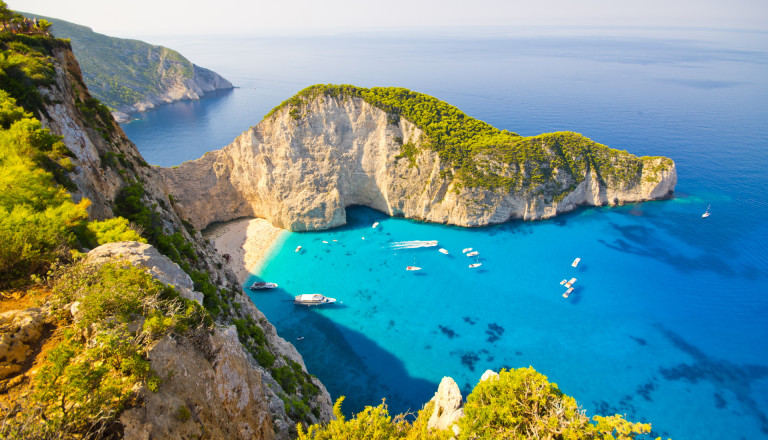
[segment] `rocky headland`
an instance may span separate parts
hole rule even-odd
[[[97,33],[90,28],[54,18],[25,13],[26,16],[45,19],[52,23],[51,31],[56,37],[69,39],[82,71],[83,78],[92,96],[98,99],[112,110],[113,115],[118,122],[126,122],[131,120],[130,114],[148,110],[162,104],[183,100],[198,100],[206,93],[234,88],[230,82],[217,73],[194,64],[175,50],[137,40],[117,38]]]
[[[572,132],[552,133],[528,138],[482,126],[491,141],[472,139],[468,142],[486,142],[456,158],[434,141],[439,134],[403,116],[403,109],[374,102],[364,89],[315,85],[285,103],[224,148],[172,168],[159,169],[181,215],[198,228],[244,216],[264,218],[276,226],[295,231],[326,229],[345,224],[345,207],[362,204],[393,216],[463,226],[482,226],[516,219],[533,220],[548,218],[584,205],[603,206],[666,198],[672,195],[677,180],[674,162],[664,157],[637,157],[623,151],[611,149]],[[399,89],[382,89],[387,93],[408,93],[431,103],[432,98]],[[458,112],[461,121],[472,119]]]

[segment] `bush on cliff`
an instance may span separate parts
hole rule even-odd
[[[212,323],[210,316],[195,302],[182,298],[176,290],[155,280],[145,269],[120,261],[95,266],[79,262],[72,265],[58,267],[51,276],[53,296],[50,303],[57,319],[59,342],[48,353],[32,383],[31,393],[14,404],[0,425],[0,438],[94,438],[105,438],[122,410],[134,403],[141,385],[152,391],[157,390],[160,380],[153,371],[146,354],[153,342],[170,333],[192,336],[209,328]]]
[[[632,423],[617,415],[607,417],[597,416],[590,420],[572,397],[565,395],[543,375],[529,367],[512,370],[501,370],[498,376],[480,382],[466,399],[463,417],[459,419],[459,439],[496,439],[523,440],[536,438],[547,439],[577,439],[630,440],[651,432],[650,424]],[[367,407],[351,419],[346,419],[341,411],[342,396],[333,407],[336,419],[323,426],[311,425],[306,431],[302,425],[297,426],[299,440],[362,439],[447,439],[455,434],[450,430],[428,430],[427,421],[432,414],[433,403],[428,403],[413,422],[408,422],[405,415],[398,415],[393,419],[389,414],[385,402],[375,407]]]

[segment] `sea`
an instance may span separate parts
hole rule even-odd
[[[527,135],[564,130],[579,132],[597,142],[638,155],[664,155],[676,161],[679,179],[673,199],[609,207],[587,207],[541,222],[516,221],[482,228],[463,228],[390,217],[366,207],[348,207],[346,226],[326,231],[284,234],[245,284],[261,280],[279,283],[279,289],[247,293],[280,333],[300,351],[310,372],[323,382],[334,400],[345,395],[343,410],[349,415],[385,401],[391,413],[416,412],[433,396],[443,376],[453,377],[466,397],[485,371],[531,366],[576,399],[589,416],[621,414],[633,421],[652,423],[654,437],[681,439],[768,439],[768,33],[737,30],[526,28],[462,32],[396,32],[274,37],[157,37],[149,42],[175,48],[195,63],[228,77],[238,88],[141,113],[122,127],[150,164],[172,166],[225,146],[281,102],[307,86],[324,83],[403,87],[439,98],[496,127]],[[290,300],[294,295],[317,292],[337,299],[336,304],[320,307],[295,306]],[[438,246],[402,248],[399,242],[437,240]],[[561,281],[576,278],[573,293],[566,299]],[[468,247],[480,253],[472,258],[461,252]]]

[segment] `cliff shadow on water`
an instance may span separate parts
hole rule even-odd
[[[295,346],[301,354],[309,372],[317,376],[326,387],[334,401],[344,395],[343,412],[350,416],[361,411],[367,406],[375,406],[385,399],[391,414],[410,412],[415,413],[432,398],[438,387],[438,382],[416,377],[407,370],[405,363],[392,352],[365,333],[370,330],[377,332],[382,324],[394,333],[397,318],[378,313],[376,302],[382,300],[383,291],[378,291],[376,284],[387,281],[382,279],[372,285],[364,281],[380,275],[369,272],[367,268],[355,267],[354,259],[346,257],[363,252],[356,244],[340,237],[352,235],[364,246],[371,243],[360,239],[372,231],[371,226],[376,221],[386,219],[388,215],[363,207],[353,207],[347,215],[348,224],[328,231],[292,233],[291,237],[305,244],[301,252],[294,252],[295,245],[289,239],[274,259],[263,266],[261,274],[251,276],[244,287],[256,280],[278,281],[280,287],[271,291],[246,291],[256,305],[276,327],[280,335]],[[295,295],[319,292],[338,299],[335,304],[313,307],[294,305],[291,301]],[[347,278],[345,273],[351,272],[357,273],[359,283]],[[326,268],[318,271],[308,266],[316,264]],[[359,307],[360,302],[366,302],[366,307]],[[333,241],[335,236],[339,237],[338,243]]]

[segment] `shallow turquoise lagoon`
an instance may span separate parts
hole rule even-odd
[[[704,201],[683,198],[614,208],[582,209],[554,220],[532,223],[516,222],[487,228],[467,229],[392,218],[364,207],[348,209],[348,226],[330,231],[290,234],[252,282],[260,279],[280,283],[276,291],[249,294],[284,338],[295,343],[311,371],[325,383],[334,398],[345,394],[345,409],[355,412],[386,398],[392,412],[415,411],[433,395],[442,376],[453,376],[465,393],[470,391],[484,370],[533,366],[574,397],[592,414],[625,414],[636,421],[652,421],[660,434],[727,429],[737,425],[759,437],[768,384],[766,367],[748,367],[763,362],[765,301],[757,308],[752,294],[764,280],[740,281],[740,288],[731,290],[731,277],[750,268],[736,267],[707,251],[707,238],[718,219],[701,219]],[[340,303],[325,307],[295,306],[290,300],[294,295],[317,292],[337,298]],[[439,240],[438,247],[397,250],[391,245],[405,240]],[[560,280],[577,277],[573,294],[565,300]],[[468,246],[480,252],[479,261],[462,253]],[[577,268],[570,266],[576,256],[582,259]],[[415,263],[422,271],[404,270]],[[728,291],[726,308],[720,293]],[[450,252],[447,256],[437,251],[441,246]],[[473,269],[467,266],[477,261],[483,265]]]

